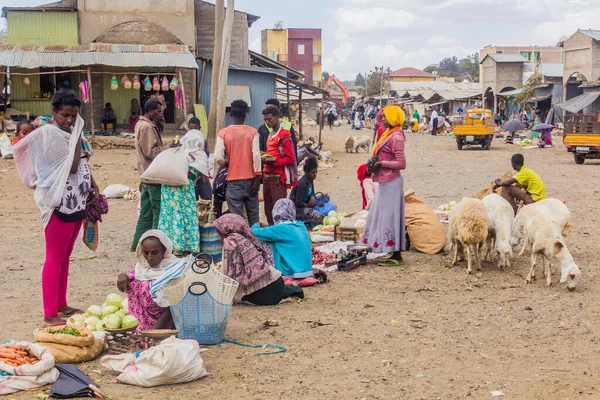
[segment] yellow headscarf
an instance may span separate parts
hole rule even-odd
[[[383,113],[386,119],[391,126],[391,128],[389,128],[384,132],[379,140],[374,147],[373,156],[376,156],[379,149],[380,144],[384,142],[388,137],[388,136],[394,132],[401,130],[402,127],[405,121],[405,115],[403,111],[399,105],[390,105],[383,108]]]

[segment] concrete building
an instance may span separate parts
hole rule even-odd
[[[436,75],[411,67],[405,67],[390,73],[390,82],[402,82],[425,81],[434,81],[438,78]]]
[[[261,51],[262,55],[300,72],[305,75],[304,82],[313,85],[321,85],[322,63],[322,42],[321,29],[295,28],[284,29],[280,22],[274,29],[263,30],[261,34]]]
[[[489,45],[480,50],[480,60],[483,60],[488,54],[519,54],[525,58],[530,62],[535,63],[539,62],[548,63],[561,63],[564,61],[563,48],[558,46],[495,46]]]
[[[127,125],[131,101],[136,98],[143,105],[151,95],[161,95],[166,102],[165,119],[173,127],[180,125],[185,119],[183,108],[176,107],[174,90],[145,91],[143,86],[139,89],[126,89],[120,83],[117,89],[110,89],[113,76],[119,82],[127,75],[130,80],[137,74],[142,81],[147,77],[170,80],[181,72],[185,88],[185,104],[189,114],[197,98],[197,57],[212,57],[214,42],[214,5],[200,0],[131,0],[124,2],[106,2],[102,0],[64,0],[36,7],[4,7],[3,15],[7,20],[9,47],[0,49],[0,65],[10,67],[13,73],[30,74],[29,85],[22,79],[13,79],[11,83],[11,107],[39,116],[51,114],[50,98],[54,91],[65,85],[77,90],[80,82],[87,80],[86,73],[77,72],[60,74],[61,69],[84,70],[89,67],[92,74],[92,100],[96,127],[100,126],[101,111],[105,103],[111,102],[115,111],[118,125]],[[231,63],[249,66],[248,41],[248,29],[259,17],[235,11],[231,51]],[[84,104],[82,114],[87,122],[91,121],[91,110],[89,104]]]
[[[498,98],[499,94],[502,93],[514,91],[523,87],[524,62],[525,63],[530,61],[519,54],[489,54],[482,59],[480,63],[482,73],[480,77],[482,88],[483,103],[484,107],[506,117],[512,110],[512,106],[509,101],[507,102]]]

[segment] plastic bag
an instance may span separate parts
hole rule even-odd
[[[59,372],[55,367],[55,359],[50,350],[39,344],[27,342],[18,342],[10,341],[2,344],[5,345],[14,345],[27,348],[29,352],[41,361],[34,364],[16,367],[0,362],[0,395],[4,395],[37,388],[54,383],[59,378]]]
[[[166,76],[164,76],[162,81],[161,86],[162,91],[168,91],[169,89],[169,82]]]
[[[132,83],[130,79],[129,79],[127,75],[124,75],[121,81],[122,84],[125,89],[131,89],[132,87]]]
[[[152,89],[155,91],[160,91],[161,87],[160,85],[159,78],[158,77],[154,77],[152,83]]]
[[[186,186],[189,184],[188,175],[189,163],[186,155],[182,148],[172,148],[161,152],[152,162],[141,177],[142,182],[152,184],[163,184],[169,186]]]
[[[111,184],[104,189],[103,194],[107,199],[114,198],[122,198],[132,190],[131,188],[126,185],[120,184]]]
[[[139,75],[135,75],[133,79],[133,83],[132,85],[134,90],[139,90],[141,86],[140,80],[138,76]]]
[[[203,360],[200,355],[200,348],[196,340],[182,340],[172,337],[165,340],[158,345],[142,352],[136,359],[136,354],[109,355],[102,358],[101,363],[105,368],[122,373],[116,378],[116,382],[145,387],[151,387],[191,382],[204,377],[207,375]]]
[[[112,76],[110,83],[111,90],[115,91],[118,90],[118,81],[115,75]]]
[[[146,77],[146,79],[144,81],[144,90],[148,92],[151,91],[152,91],[152,84],[149,78],[150,77]]]
[[[13,150],[12,145],[10,140],[6,134],[2,134],[0,137],[0,154],[3,160],[4,159],[11,159],[14,157],[13,154]]]
[[[171,81],[169,86],[170,90],[174,91],[179,85],[177,78],[174,76]]]

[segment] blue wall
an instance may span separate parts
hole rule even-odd
[[[228,75],[228,85],[247,85],[250,89],[251,104],[249,113],[246,120],[246,124],[257,128],[264,124],[262,112],[265,107],[265,101],[275,96],[275,75],[266,73],[232,70],[230,69]],[[202,97],[202,102],[205,106],[208,114],[210,111],[210,98],[212,74],[212,65],[207,62],[204,76],[204,80],[201,93]],[[231,119],[228,114],[226,117],[226,126],[231,125]],[[202,66],[200,63],[199,75],[197,82],[200,82],[201,70]]]

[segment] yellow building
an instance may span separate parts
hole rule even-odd
[[[437,76],[432,74],[415,68],[410,67],[406,67],[395,71],[390,74],[390,82],[402,82],[425,81],[435,81],[437,78]]]
[[[273,29],[263,30],[261,36],[261,54],[300,72],[305,75],[304,82],[317,86],[321,84],[322,64],[322,46],[321,29],[295,28],[285,29],[279,24]]]

